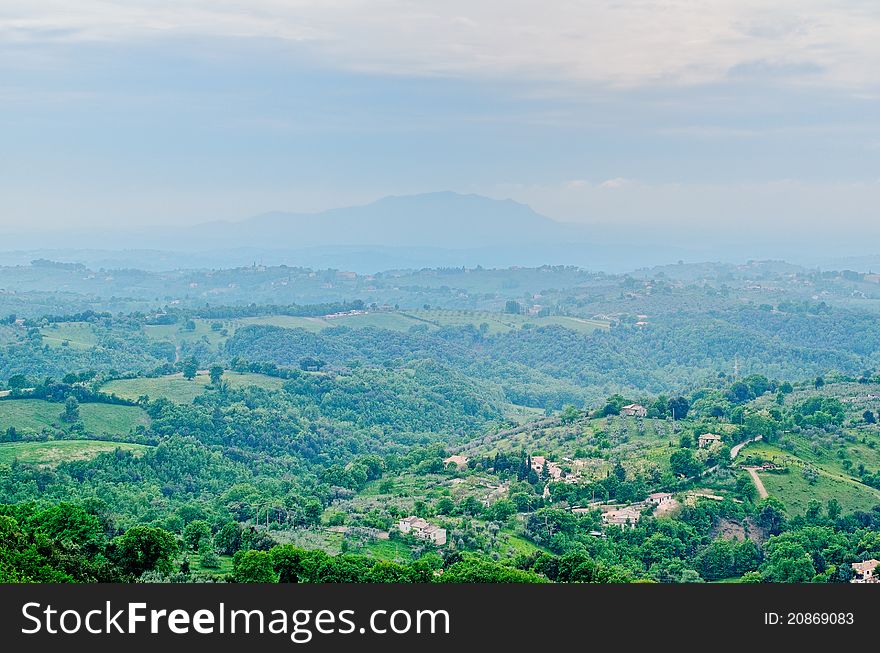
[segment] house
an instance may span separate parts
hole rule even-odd
[[[410,516],[400,520],[398,524],[398,529],[403,533],[410,533],[417,538],[428,541],[438,546],[446,545],[447,534],[445,529],[438,527],[419,517],[415,516]]]
[[[547,471],[549,476],[552,480],[557,481],[561,480],[563,475],[563,471],[559,464],[555,462],[547,462],[546,465]]]
[[[610,525],[619,526],[623,528],[630,527],[634,527],[641,517],[640,512],[634,507],[630,506],[628,507],[610,509],[602,512],[602,520],[605,525]]]
[[[647,409],[643,406],[639,404],[631,404],[622,407],[620,411],[620,415],[624,416],[647,417]]]
[[[531,467],[538,475],[542,474],[545,468],[551,480],[558,481],[562,479],[563,475],[563,471],[558,463],[546,460],[546,457],[542,456],[531,456]]]
[[[703,448],[708,447],[717,442],[721,442],[721,436],[717,434],[710,433],[706,433],[698,436],[698,444],[699,448]]]
[[[876,566],[880,565],[880,561],[875,559],[871,559],[862,562],[852,563],[852,567],[855,574],[854,578],[849,582],[854,583],[876,583],[880,582],[880,577],[875,575]]]
[[[458,455],[453,455],[443,460],[444,466],[448,466],[451,464],[453,464],[459,469],[466,467],[469,460],[468,456]]]
[[[658,493],[653,493],[648,496],[647,500],[650,504],[657,505],[661,505],[667,503],[673,499],[673,495],[671,493],[661,492],[656,492]]]

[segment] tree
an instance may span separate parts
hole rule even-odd
[[[819,376],[815,379],[814,384],[815,388],[818,389],[822,388],[825,384],[825,379],[821,376]]]
[[[221,526],[214,538],[215,547],[223,554],[228,555],[232,555],[240,549],[242,545],[242,528],[238,523],[230,521]]]
[[[816,573],[812,559],[803,546],[796,542],[786,541],[775,542],[772,538],[768,545],[768,557],[763,569],[765,577],[771,582],[784,583],[802,583],[811,581]]]
[[[840,517],[842,510],[841,506],[839,502],[836,498],[828,499],[826,510],[828,518],[833,522],[837,520]]]
[[[769,534],[774,535],[782,531],[784,527],[786,520],[784,512],[784,506],[779,500],[769,497],[760,504],[757,520],[758,525],[765,529]]]
[[[560,415],[560,419],[562,423],[567,425],[575,422],[580,416],[580,412],[574,405],[569,404],[565,406]]]
[[[512,500],[508,499],[499,499],[486,510],[487,515],[491,520],[499,522],[506,522],[510,517],[516,513],[516,506]]]
[[[15,374],[9,378],[7,384],[10,389],[22,389],[32,386],[31,382],[25,375],[21,374]]]
[[[72,395],[65,400],[64,410],[60,418],[65,422],[70,423],[75,423],[80,420],[79,403],[77,399]]]
[[[318,358],[314,357],[305,357],[300,360],[299,365],[301,370],[306,371],[319,371],[324,367],[326,363],[322,360]]]
[[[444,515],[450,515],[454,514],[455,510],[455,503],[451,498],[447,497],[442,497],[436,502],[435,507],[437,514]]]
[[[512,314],[519,314],[523,311],[520,303],[514,300],[508,300],[505,305],[505,313]]]
[[[675,420],[681,420],[687,417],[690,407],[690,403],[686,398],[679,396],[680,397],[670,399],[668,403],[668,410]]]
[[[726,394],[727,400],[734,404],[742,404],[747,402],[754,398],[751,389],[748,384],[742,381],[736,381],[731,385]]]
[[[691,449],[679,449],[671,454],[670,459],[671,470],[674,474],[686,477],[696,476],[702,469],[702,465],[695,457]]]
[[[696,562],[696,567],[703,579],[711,581],[733,576],[735,572],[735,546],[729,541],[718,537],[697,555]]]
[[[207,521],[198,519],[192,521],[184,527],[183,536],[183,541],[186,548],[193,551],[199,550],[202,541],[211,541],[211,528]]]
[[[270,553],[266,551],[248,550],[250,551],[238,551],[233,558],[233,566],[232,579],[238,583],[274,583],[278,581]]]
[[[69,545],[84,547],[89,550],[95,550],[102,545],[105,540],[104,526],[99,518],[77,505],[71,503],[63,502],[39,512],[32,517],[30,524],[36,531],[44,534],[53,539]]]
[[[870,410],[866,410],[863,414],[863,418],[866,423],[871,424],[875,424],[877,421],[875,414]]]
[[[440,578],[440,582],[447,583],[540,583],[547,582],[544,578],[533,572],[525,571],[506,566],[486,560],[469,557],[446,568]]]
[[[303,551],[291,545],[279,545],[271,549],[269,553],[271,558],[274,570],[278,575],[278,582],[283,583],[299,583],[299,575],[303,572],[302,561]]]
[[[191,380],[195,378],[197,374],[198,368],[198,363],[195,357],[190,357],[183,362],[182,367],[182,372],[185,379]]]
[[[199,562],[202,567],[208,569],[215,569],[219,567],[219,559],[210,538],[203,538],[199,544]]]
[[[216,386],[220,381],[224,372],[223,366],[216,364],[212,365],[209,371],[211,384]]]
[[[171,570],[171,562],[179,550],[177,541],[173,534],[160,528],[139,525],[131,528],[122,535],[117,537],[112,541],[113,553],[117,563],[125,573],[137,577],[148,571],[156,570],[168,574]]]

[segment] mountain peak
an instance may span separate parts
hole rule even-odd
[[[263,214],[229,227],[237,230],[236,242],[254,246],[376,246],[398,247],[407,246],[465,248],[545,242],[561,242],[565,226],[537,213],[527,206],[509,199],[499,200],[475,194],[462,194],[451,191],[439,191],[412,195],[387,196],[365,205],[344,207],[306,214],[275,212]]]

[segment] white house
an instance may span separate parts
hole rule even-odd
[[[880,565],[880,561],[875,559],[871,559],[862,562],[852,563],[852,567],[855,573],[854,578],[849,582],[854,583],[876,583],[880,582],[880,577],[875,575],[876,566]]]
[[[622,407],[620,411],[620,415],[624,416],[647,417],[647,408],[639,404],[631,404]]]
[[[447,540],[447,534],[445,529],[438,527],[419,517],[415,516],[410,516],[399,520],[398,529],[403,533],[411,533],[417,538],[429,541],[438,546],[445,545]]]
[[[641,517],[640,513],[635,507],[622,507],[624,508],[612,509],[603,512],[602,517],[604,525],[612,525],[619,526],[623,528],[630,527],[634,527]]]
[[[698,436],[698,447],[703,448],[708,447],[717,442],[721,442],[721,436],[716,434],[710,433],[706,433]]]
[[[648,502],[654,505],[661,505],[666,503],[672,500],[674,496],[670,493],[660,492],[650,494],[647,498]]]

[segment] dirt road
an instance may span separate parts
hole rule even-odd
[[[750,475],[761,499],[767,498],[769,495],[767,491],[757,473],[756,468],[748,467],[746,469]]]
[[[748,444],[759,441],[763,439],[763,435],[758,435],[753,438],[745,441],[732,447],[730,451],[730,459],[733,460],[735,459],[741,449]]]

